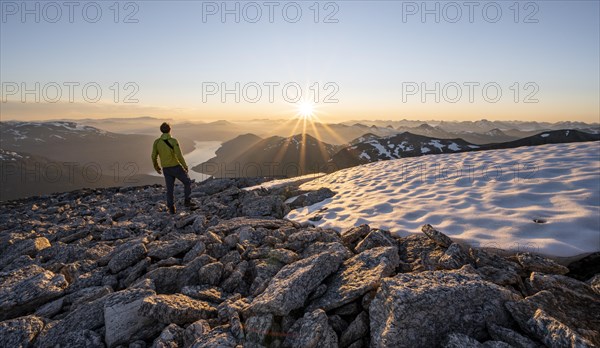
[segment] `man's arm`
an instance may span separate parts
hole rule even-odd
[[[157,142],[156,140],[153,144],[152,152],[151,157],[155,170],[160,174],[161,174],[161,169],[159,165],[157,160],[158,154],[157,146]]]
[[[184,158],[182,154],[180,146],[178,141],[176,139],[175,141],[175,147],[174,151],[177,158],[179,162],[182,166],[185,171],[188,171],[188,167]]]

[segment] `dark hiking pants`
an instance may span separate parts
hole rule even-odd
[[[175,179],[177,179],[184,184],[184,191],[186,201],[190,198],[191,190],[191,180],[188,175],[180,165],[176,166],[163,168],[163,173],[165,178],[166,188],[167,202],[167,206],[170,207],[174,206],[174,191]]]

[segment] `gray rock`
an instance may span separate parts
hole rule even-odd
[[[35,311],[35,315],[41,317],[48,318],[52,318],[62,310],[64,302],[64,296],[53,301],[49,302],[44,305],[40,307]]]
[[[536,272],[532,272],[526,283],[531,295],[544,290],[549,290],[554,293],[560,293],[564,295],[564,297],[577,298],[590,302],[597,302],[600,298],[592,288],[588,284],[566,276],[540,273]]]
[[[514,348],[514,347],[507,343],[500,341],[487,341],[482,344],[482,346],[485,348]]]
[[[261,244],[265,236],[258,232],[251,226],[243,226],[239,228],[234,233],[238,235],[238,239],[240,243],[247,243],[256,245]]]
[[[152,258],[157,259],[163,260],[183,253],[188,251],[197,242],[193,239],[185,238],[178,238],[178,239],[166,241],[158,241],[152,242],[148,244],[148,256]]]
[[[113,273],[117,273],[122,270],[137,263],[145,257],[147,250],[143,243],[137,243],[130,248],[121,251],[113,256],[109,262],[108,265],[110,269]]]
[[[164,328],[160,335],[155,339],[153,343],[152,348],[177,348],[183,346],[183,340],[184,330],[176,324],[171,324]]]
[[[238,235],[234,234],[230,234],[223,238],[223,243],[230,248],[234,248],[239,241],[239,239]]]
[[[191,261],[182,268],[177,281],[177,291],[178,291],[185,286],[192,285],[196,285],[200,284],[199,274],[199,270],[204,266],[208,264],[217,261],[209,255],[203,254]]]
[[[426,236],[424,235],[418,235],[414,234],[404,238],[399,239],[398,243],[399,247],[399,254],[402,261],[410,265],[410,269],[407,271],[416,271],[435,270],[439,269],[439,260],[444,254],[446,249],[440,246]]]
[[[100,298],[113,292],[112,288],[109,286],[97,286],[83,289],[71,294],[65,296],[64,300],[65,304],[71,304],[70,310],[76,309],[79,305],[87,303]]]
[[[346,304],[340,307],[334,309],[333,312],[334,314],[342,316],[349,316],[353,317],[359,314],[361,310],[361,306],[359,302],[360,301],[354,301]]]
[[[459,333],[453,333],[449,334],[442,345],[442,347],[447,348],[483,348],[483,346],[480,342],[473,338],[463,334]]]
[[[592,290],[596,292],[599,296],[600,294],[600,274],[596,274],[595,276],[591,278],[587,281],[590,286],[591,286]]]
[[[312,291],[316,289],[325,278],[337,270],[342,262],[343,255],[337,253],[323,253],[295,262],[284,267],[275,275],[264,292],[254,299],[250,309],[256,313],[269,313],[282,316],[286,315],[292,310],[302,307],[304,303]]]
[[[221,327],[216,327],[198,339],[190,348],[211,348],[215,347],[224,348],[235,348],[237,345],[237,340],[230,331],[228,326],[219,326]]]
[[[313,292],[310,296],[308,300],[313,301],[318,298],[324,295],[327,289],[327,285],[323,284],[320,284]]]
[[[397,347],[438,346],[449,333],[462,333],[475,338],[483,339],[487,336],[486,323],[492,323],[508,325],[511,317],[503,306],[508,301],[513,301],[520,298],[510,291],[481,279],[469,265],[459,270],[447,271],[428,271],[419,273],[403,274],[384,279],[375,297],[369,306],[371,339],[371,344],[375,347]]]
[[[365,348],[369,346],[369,341],[367,340],[359,340],[357,341],[356,341],[349,346],[347,347],[350,348]]]
[[[227,254],[230,250],[228,246],[223,243],[213,243],[211,244],[207,244],[207,248],[206,253],[210,256],[216,259],[219,259]]]
[[[354,227],[341,233],[341,237],[344,244],[351,246],[352,249],[354,249],[357,243],[368,235],[370,231],[369,225],[364,224],[359,226]]]
[[[245,341],[245,335],[242,323],[238,313],[234,312],[230,317],[229,320],[230,330],[233,335],[237,340],[241,342]]]
[[[211,230],[217,233],[229,234],[242,227],[249,226],[257,230],[261,228],[269,230],[275,230],[283,228],[293,228],[298,225],[288,220],[261,218],[237,217],[230,219],[220,221],[218,225],[211,227]]]
[[[307,312],[304,316],[296,321],[292,326],[288,332],[282,346],[284,348],[303,348],[338,347],[338,339],[336,334],[329,324],[327,316],[323,310],[318,309],[311,312]]]
[[[376,294],[376,291],[371,291],[364,295],[361,301],[361,306],[366,310],[368,310],[369,307]]]
[[[144,298],[155,295],[155,291],[140,289],[127,289],[109,295],[104,305],[105,339],[108,348],[114,347],[129,342],[137,340],[146,340],[151,338],[162,329],[162,325],[157,325],[155,320],[143,316],[139,314],[139,310],[143,302]]]
[[[164,267],[153,270],[145,274],[142,279],[139,280],[135,283],[137,284],[144,279],[150,279],[155,285],[157,293],[168,294],[179,292],[184,286],[193,285],[198,285],[200,281],[198,271],[204,266],[209,263],[214,262],[214,259],[208,255],[203,254],[184,266],[178,266]]]
[[[138,314],[149,317],[166,324],[173,323],[180,325],[194,322],[200,319],[207,319],[216,315],[216,308],[204,301],[196,300],[182,294],[176,294],[172,295],[157,295],[144,298]]]
[[[24,268],[8,272],[0,272],[0,320],[4,320],[16,317],[25,314],[33,312],[37,307],[61,295],[64,291],[68,284],[63,275],[53,273],[35,265],[31,265]]]
[[[206,320],[201,319],[191,324],[185,329],[183,337],[184,339],[184,347],[189,347],[197,340],[202,337],[206,334],[211,330],[210,326]]]
[[[585,293],[578,292],[576,288],[572,289],[558,287],[551,290],[544,290],[518,301],[509,302],[506,305],[511,314],[523,331],[550,346],[563,346],[569,342],[585,342],[581,344],[600,345],[600,332],[597,325],[600,321],[600,298],[594,294],[594,298]]]
[[[521,289],[523,288],[523,283],[520,276],[527,276],[521,265],[517,263],[488,252],[482,249],[476,249],[472,248],[468,250],[470,258],[474,263],[477,268],[477,271],[484,279],[503,286],[508,285],[514,285]]]
[[[89,330],[84,329],[66,333],[67,334],[60,340],[65,343],[56,345],[55,347],[66,348],[105,348],[101,335],[96,332]]]
[[[488,327],[488,331],[490,335],[494,340],[501,341],[505,342],[516,348],[537,348],[538,346],[535,342],[528,338],[510,329],[496,325],[490,324]]]
[[[249,290],[253,296],[257,296],[264,291],[273,277],[285,265],[277,260],[265,259],[260,259],[258,260],[252,260],[250,263],[250,271],[254,279],[253,280]]]
[[[157,293],[173,293],[179,290],[178,287],[178,282],[180,278],[183,271],[184,266],[173,266],[167,267],[158,268],[154,270],[150,271],[144,275],[134,283],[131,287],[138,287],[146,281],[150,281],[154,286]]]
[[[431,225],[427,224],[422,226],[422,232],[434,242],[438,245],[444,248],[447,248],[453,243],[451,239],[447,236],[441,232],[434,229]]]
[[[206,265],[201,268],[198,272],[199,280],[200,284],[211,285],[219,285],[221,277],[223,273],[224,267],[221,262],[214,262]]]
[[[137,340],[139,341],[135,341],[129,344],[128,348],[147,348],[146,342],[145,341]]]
[[[117,287],[118,281],[115,275],[110,274],[110,270],[106,267],[99,267],[88,272],[82,274],[78,273],[64,276],[72,279],[72,282],[66,290],[66,292],[72,293],[83,289],[95,286],[99,286],[108,285],[112,287]],[[61,271],[61,273],[65,274],[64,267]]]
[[[206,247],[204,243],[202,241],[198,241],[185,255],[183,259],[183,263],[187,263],[191,261],[197,257],[201,255],[206,251]]]
[[[289,250],[282,248],[279,248],[275,249],[269,250],[268,257],[274,259],[283,263],[286,264],[292,263],[298,260],[299,258],[298,254],[290,250]]]
[[[284,199],[280,196],[254,196],[247,195],[241,202],[242,210],[241,212],[243,216],[253,217],[272,216],[278,218],[284,217],[290,210],[288,206],[284,204]]]
[[[148,256],[133,266],[123,271],[122,272],[122,276],[126,277],[122,281],[123,287],[128,287],[131,285],[146,272],[151,264],[151,260]]]
[[[330,230],[326,230],[314,228],[298,230],[288,235],[285,248],[298,252],[303,250],[307,247],[316,243],[316,242],[329,243],[342,243],[341,238],[336,231]]]
[[[317,190],[306,193],[304,202],[305,206],[312,205],[316,203],[318,203],[328,198],[329,198],[333,197],[336,193],[332,191],[328,188],[320,188]]]
[[[522,328],[542,341],[546,346],[559,348],[566,347],[596,347],[596,345],[584,337],[578,332],[572,329],[547,313],[543,310],[538,308],[530,318],[524,324],[519,318],[517,321]],[[513,316],[519,316],[515,305],[512,303],[507,305]]]
[[[339,242],[322,242],[319,241],[312,243],[305,247],[300,256],[300,259],[305,259],[311,256],[327,252],[330,253],[337,253],[341,254],[344,260],[355,255],[348,248]]]
[[[210,230],[209,230],[200,237],[203,239],[204,244],[223,244],[222,239],[219,234],[216,233]]]
[[[12,263],[15,260],[22,256],[28,256],[32,257],[36,256],[38,252],[50,247],[51,247],[50,241],[44,237],[36,237],[36,238],[14,241],[10,240],[5,243],[9,245],[6,251],[2,251],[0,259],[0,270]]]
[[[0,270],[4,272],[8,272],[12,271],[32,265],[40,265],[39,259],[35,259],[35,260],[31,257],[27,255],[22,255],[20,256],[19,256],[14,259],[4,267],[0,269]]]
[[[526,274],[522,271],[522,267],[517,263],[499,256],[487,251],[482,249],[470,248],[469,251],[470,258],[474,261],[477,268],[488,266],[508,270],[512,272]]]
[[[125,239],[131,237],[131,233],[129,229],[123,228],[111,228],[104,230],[101,234],[101,240],[105,241],[109,241],[121,239]]]
[[[538,255],[530,253],[518,253],[517,258],[518,262],[522,265],[525,270],[534,272],[538,272],[554,274],[565,274],[569,272],[568,268],[557,263],[550,259],[542,257]]]
[[[194,220],[192,227],[193,232],[197,234],[204,232],[206,228],[207,223],[206,218],[204,215],[198,215]]]
[[[212,286],[206,285],[201,285],[197,286],[187,286],[183,288],[181,292],[185,295],[195,299],[206,301],[214,303],[218,303],[222,302],[230,296],[230,294],[225,292],[220,288]]]
[[[520,276],[514,271],[509,269],[498,268],[491,266],[485,266],[477,268],[477,272],[481,275],[483,279],[502,286],[519,284],[522,283]]]
[[[240,254],[237,250],[232,250],[218,260],[224,264],[227,275],[228,275],[233,271],[237,264],[241,262],[242,258]]]
[[[181,259],[173,257],[169,257],[171,258],[164,259],[157,262],[153,264],[148,267],[148,271],[151,271],[158,268],[164,267],[168,267],[172,266],[181,265]]]
[[[248,261],[241,261],[236,267],[229,277],[222,282],[221,287],[227,292],[233,293],[241,284],[244,276],[248,267]]]
[[[186,226],[194,223],[198,217],[199,216],[193,215],[186,215],[188,216],[183,216],[183,217],[177,220],[175,225],[177,229],[182,229]]]
[[[382,278],[389,276],[393,273],[399,262],[398,250],[394,247],[377,247],[365,251],[345,261],[340,268],[333,276],[329,282],[325,294],[311,304],[310,309],[321,308],[327,311],[351,302],[359,298],[366,293],[378,287]]]
[[[373,229],[365,238],[356,245],[355,250],[356,253],[360,253],[369,249],[377,247],[388,247],[393,246],[397,247],[397,243],[395,239],[390,235],[389,231],[386,231],[378,229]]]
[[[349,325],[349,323],[344,320],[340,315],[335,314],[333,315],[328,316],[328,320],[330,325],[334,331],[338,334],[338,336],[343,334],[343,332],[345,332]]]
[[[459,269],[463,266],[472,262],[469,255],[460,244],[456,243],[452,243],[445,252],[443,256],[438,261],[442,269]]]
[[[274,318],[272,314],[265,314],[267,315],[253,316],[247,319],[245,323],[245,333],[247,342],[249,342],[264,345],[266,340],[267,336],[271,335],[271,328],[273,324],[273,320]]]
[[[40,318],[33,316],[27,316],[0,322],[0,347],[13,347],[18,348],[23,347],[30,347],[37,336],[42,330],[44,326],[44,322]]]
[[[53,347],[64,342],[66,334],[75,333],[85,330],[93,331],[100,328],[105,325],[104,316],[104,307],[106,300],[109,295],[101,298],[85,304],[80,305],[78,308],[70,312],[62,319],[48,323],[38,337],[35,343],[35,347],[42,348],[49,347]],[[86,335],[84,332],[84,339]]]
[[[354,342],[368,335],[369,328],[369,318],[367,312],[363,311],[352,321],[346,330],[341,334],[339,342],[339,347],[344,348],[348,346]]]

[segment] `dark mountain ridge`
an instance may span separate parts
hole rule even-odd
[[[474,144],[460,138],[452,139],[442,139],[413,134],[408,132],[388,137],[371,137],[367,140],[343,148],[331,158],[331,163],[338,169],[345,168],[372,162],[407,157],[436,154],[513,148],[525,146],[534,146],[548,144],[595,141],[600,140],[600,134],[592,134],[574,130],[558,130],[543,132],[535,135],[512,141],[484,144]]]

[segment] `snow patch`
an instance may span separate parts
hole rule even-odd
[[[439,149],[440,152],[443,152],[443,147],[444,149],[445,145],[441,144],[440,140],[431,140],[429,143],[429,145],[431,145]]]
[[[323,202],[291,211],[286,218],[305,223],[319,208],[328,207],[321,221],[311,223],[320,227],[344,230],[367,222],[372,228],[386,228],[399,237],[418,232],[423,224],[431,224],[454,239],[479,247],[492,247],[510,250],[527,250],[560,257],[568,257],[600,250],[600,161],[599,157],[600,142],[556,144],[498,150],[445,154],[376,162],[341,170],[299,186],[303,190],[314,190],[325,187],[339,194]],[[448,169],[446,178],[438,178],[440,166]],[[490,165],[503,170],[498,176],[489,171]],[[544,219],[546,223],[534,223],[534,219]],[[520,168],[515,179],[513,168]]]
[[[387,158],[393,158],[391,155],[390,151],[378,142],[376,141],[370,141],[366,144],[369,144],[373,146],[379,153],[380,157],[379,155],[378,158],[381,158],[381,156],[385,156]]]
[[[454,143],[451,143],[448,147],[450,150],[455,151],[459,151],[460,149],[460,148],[457,143],[452,142]]]
[[[365,152],[363,151],[359,156],[359,158],[369,160],[371,159],[369,155]]]

